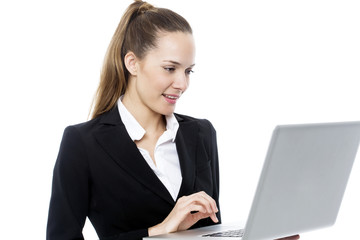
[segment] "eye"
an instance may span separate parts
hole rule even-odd
[[[164,71],[165,70],[169,72],[174,72],[175,70],[175,68],[173,67],[164,67]]]
[[[191,69],[186,69],[185,73],[187,74],[185,75],[189,75],[195,72]]]

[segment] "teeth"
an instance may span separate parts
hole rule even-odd
[[[177,97],[168,95],[164,95],[168,98],[173,99],[177,99]]]

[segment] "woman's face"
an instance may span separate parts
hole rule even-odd
[[[178,100],[188,87],[190,74],[194,65],[195,51],[194,41],[192,34],[179,32],[161,33],[159,34],[156,48],[149,50],[143,59],[136,61],[136,76],[131,77],[133,82],[129,86],[132,97],[136,97],[137,102],[141,104],[142,110],[148,111],[164,115],[168,115],[174,112],[176,104]]]

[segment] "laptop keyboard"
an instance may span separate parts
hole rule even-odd
[[[208,234],[202,235],[202,237],[242,237],[244,233],[244,229],[239,229],[237,230],[230,230],[219,232]]]

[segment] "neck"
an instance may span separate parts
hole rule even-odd
[[[127,109],[134,117],[145,130],[147,133],[152,132],[165,131],[166,127],[166,121],[164,116],[163,115],[150,110],[141,103],[136,100],[127,94],[125,93],[124,98],[123,96],[122,102]]]

